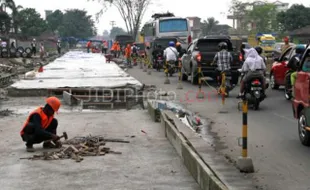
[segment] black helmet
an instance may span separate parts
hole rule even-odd
[[[221,42],[221,44],[220,42],[218,46],[220,50],[226,49],[227,51],[228,47],[228,46],[226,42]]]
[[[259,55],[261,55],[263,51],[264,50],[260,47],[259,46],[255,47],[255,49]]]

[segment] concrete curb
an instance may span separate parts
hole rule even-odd
[[[178,154],[182,159],[186,167],[196,181],[199,185],[202,190],[228,190],[228,188],[217,176],[201,158],[200,156],[191,144],[183,134],[179,131],[175,125],[173,119],[169,117],[174,114],[170,111],[163,111],[161,112],[153,107],[149,101],[148,103],[148,110],[151,117],[153,121],[158,122],[157,118],[157,114],[161,115],[160,116],[160,121],[165,133],[166,138],[167,138],[176,150]]]

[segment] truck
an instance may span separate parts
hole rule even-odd
[[[259,33],[255,34],[249,35],[248,39],[248,43],[253,47],[260,46],[264,51],[264,55],[267,57],[271,57],[274,50],[274,46],[276,42],[276,39],[274,34],[268,34]]]

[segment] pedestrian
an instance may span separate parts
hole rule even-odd
[[[102,52],[103,54],[107,54],[108,45],[107,41],[103,41]]]
[[[120,57],[121,49],[119,42],[117,42],[116,45],[117,58],[119,58]]]
[[[15,43],[15,41],[12,41],[11,44],[11,48],[16,48]]]
[[[61,105],[61,103],[59,99],[55,97],[50,97],[46,99],[46,105],[43,107],[39,107],[36,109],[29,115],[20,132],[21,137],[24,142],[26,142],[26,150],[29,152],[33,152],[35,151],[33,147],[34,144],[38,144],[43,143],[43,148],[60,148],[61,144],[59,136],[57,136],[57,132],[58,122],[54,117],[54,113],[57,113]],[[50,142],[43,142],[51,140],[52,140],[53,144]]]
[[[129,43],[125,49],[125,55],[127,66],[127,67],[131,68],[132,67],[131,62],[131,57],[132,51],[131,53],[132,49],[130,44]]]
[[[31,42],[32,53],[35,57],[36,55],[36,39],[33,39],[32,44]]]
[[[87,51],[89,54],[91,49],[92,43],[91,39],[90,41],[88,41],[86,45],[87,49]]]
[[[61,55],[61,41],[59,39],[56,45],[57,45],[57,50],[59,55]]]
[[[45,49],[43,43],[40,43],[40,57],[42,60],[45,54]]]

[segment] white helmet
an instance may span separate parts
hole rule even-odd
[[[36,41],[36,39],[33,39],[33,41]]]
[[[57,41],[60,42],[60,40]]]

